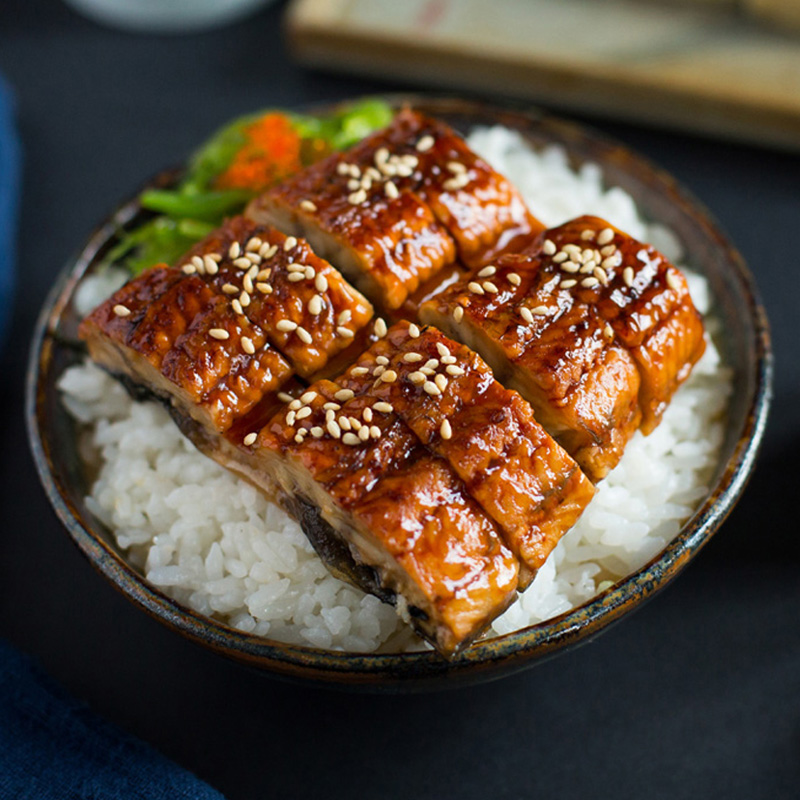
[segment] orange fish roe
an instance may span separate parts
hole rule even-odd
[[[244,189],[256,191],[263,189],[301,169],[301,139],[286,116],[279,113],[268,113],[249,125],[244,130],[246,141],[226,170],[217,177],[216,186],[221,189]]]

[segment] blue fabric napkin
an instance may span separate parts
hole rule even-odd
[[[0,639],[0,797],[18,800],[121,800],[223,800],[222,795],[139,740],[123,732],[94,714],[82,703],[69,696],[31,661]]]
[[[4,339],[6,330],[10,320],[14,282],[14,270],[21,153],[15,126],[13,102],[10,90],[0,74],[0,344]]]

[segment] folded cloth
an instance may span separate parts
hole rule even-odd
[[[0,342],[2,342],[10,317],[14,278],[15,245],[19,194],[20,166],[20,147],[14,123],[13,103],[10,90],[0,75]]]
[[[18,800],[79,800],[167,800],[222,800],[222,795],[190,773],[167,759],[143,742],[125,733],[92,713],[84,704],[69,696],[31,661],[0,639],[0,797]]]

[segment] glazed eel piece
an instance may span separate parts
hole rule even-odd
[[[322,368],[347,348],[372,317],[372,305],[346,282],[336,270],[313,254],[306,243],[238,216],[224,225],[195,247],[175,268],[157,265],[131,281],[82,321],[79,334],[86,341],[91,357],[112,372],[145,386],[172,405],[178,418],[191,417],[213,441],[264,402],[271,403],[274,393],[297,375],[306,376]]]
[[[655,428],[676,389],[686,378],[706,347],[702,321],[690,298],[685,278],[663,255],[598,218],[585,216],[544,232],[521,254],[503,256],[493,265],[474,272],[421,306],[420,317],[483,354],[503,383],[518,390],[531,403],[538,418],[595,482],[602,478],[617,464],[629,439],[640,426],[645,435]]]
[[[407,108],[399,112],[389,127],[363,140],[345,153],[334,154],[266,192],[251,203],[246,213],[255,220],[272,224],[289,233],[305,236],[318,253],[337,266],[358,288],[384,310],[394,310],[443,270],[481,265],[505,251],[520,248],[543,229],[510,182],[472,152],[463,139],[445,124]]]
[[[283,409],[257,435],[234,467],[264,488],[275,491],[299,520],[322,556],[337,573],[408,610],[413,626],[444,655],[452,655],[473,639],[512,601],[516,588],[524,589],[564,533],[573,525],[595,492],[574,461],[536,424],[529,406],[515,393],[500,387],[481,358],[437,331],[401,321],[334,381],[321,380]]]

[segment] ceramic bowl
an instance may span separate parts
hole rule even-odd
[[[670,582],[720,527],[744,489],[763,433],[770,397],[772,366],[767,320],[753,280],[742,259],[705,210],[673,178],[620,145],[571,124],[533,112],[523,112],[456,99],[392,98],[393,102],[407,102],[445,120],[464,133],[479,124],[502,124],[520,131],[535,147],[556,143],[565,147],[574,167],[589,160],[601,166],[606,184],[620,186],[633,196],[645,217],[666,224],[678,234],[687,252],[685,262],[708,279],[724,330],[720,343],[725,361],[734,369],[736,390],[731,400],[722,449],[709,492],[674,540],[643,568],[580,607],[545,622],[503,636],[476,643],[451,662],[432,652],[368,655],[337,652],[286,644],[243,633],[184,607],[147,582],[115,547],[109,532],[88,510],[84,501],[92,477],[77,454],[77,426],[61,405],[55,383],[65,368],[83,356],[76,344],[77,317],[70,302],[83,276],[94,269],[113,243],[118,227],[134,224],[142,213],[134,198],[121,206],[93,234],[57,280],[38,321],[29,365],[26,408],[31,446],[46,493],[67,531],[95,568],[133,602],[177,632],[220,653],[273,674],[340,685],[398,690],[415,690],[481,681],[518,671],[591,638],[630,613]],[[169,185],[177,177],[175,171],[162,174],[149,185]]]

